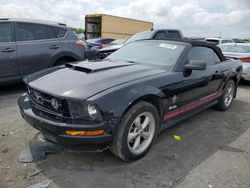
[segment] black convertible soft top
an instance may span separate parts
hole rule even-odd
[[[179,42],[188,43],[192,45],[193,47],[197,46],[202,47],[206,47],[210,48],[217,54],[221,61],[225,61],[226,59],[222,52],[220,48],[214,44],[203,41],[199,41],[186,38],[184,39],[168,39],[168,41],[175,41]]]

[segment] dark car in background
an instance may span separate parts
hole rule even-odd
[[[107,46],[120,45],[121,45],[129,38],[124,38],[122,39],[117,39],[108,44]]]
[[[95,48],[100,49],[107,46],[107,44],[112,43],[110,42],[114,41],[114,39],[108,38],[97,38],[95,39],[89,39],[85,41],[89,44],[87,45],[89,45]]]
[[[47,68],[69,62],[84,60],[85,56],[86,45],[84,41],[80,41],[72,29],[64,24],[51,22],[39,21],[20,19],[11,19],[5,18],[0,20],[0,84],[4,84],[14,82],[21,81],[22,77],[28,74]]]
[[[109,46],[101,49],[98,54],[97,53],[99,59],[103,59],[104,58],[115,51],[119,49],[123,46],[134,41],[141,40],[150,39],[161,40],[174,39],[179,38],[177,39],[183,38],[183,35],[181,31],[180,30],[172,29],[153,29],[151,30],[140,32],[130,37],[126,40],[120,44]]]
[[[205,38],[205,41],[209,42],[207,43],[212,43],[216,45],[219,45],[227,43],[231,43],[235,42],[231,39],[226,39],[218,37],[219,38],[213,37],[215,38]]]
[[[240,61],[225,59],[219,48],[214,45],[203,42],[187,40],[172,41],[156,40],[142,40],[128,44],[110,55],[102,61],[90,62],[69,63],[64,66],[60,66],[29,75],[24,81],[27,85],[27,93],[22,95],[18,101],[23,118],[33,126],[42,132],[47,139],[59,144],[68,149],[72,150],[101,151],[109,148],[118,157],[126,161],[136,160],[144,156],[149,150],[161,131],[172,125],[214,105],[221,110],[227,110],[231,105],[236,94],[242,68]]]

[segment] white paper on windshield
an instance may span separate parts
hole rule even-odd
[[[179,46],[171,45],[166,43],[162,43],[158,46],[161,47],[171,49],[173,50],[177,48]]]

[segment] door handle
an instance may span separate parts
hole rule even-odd
[[[2,50],[1,51],[1,52],[10,53],[10,52],[14,52],[15,50],[11,48],[6,48]]]
[[[53,45],[48,48],[53,49],[58,49],[60,47],[56,45]]]

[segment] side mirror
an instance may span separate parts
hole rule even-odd
[[[189,63],[184,65],[184,70],[205,70],[207,66],[206,62],[199,60],[191,60]]]

